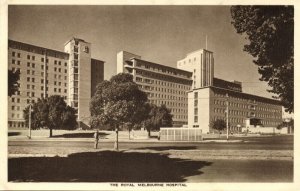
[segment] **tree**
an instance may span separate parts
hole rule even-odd
[[[47,128],[50,130],[49,135],[49,137],[52,137],[52,133],[53,129],[60,129],[71,130],[75,129],[77,125],[75,112],[76,113],[75,109],[67,105],[62,96],[55,95],[48,98],[46,98],[38,99],[38,101],[32,105],[31,122],[31,129]],[[27,106],[24,111],[25,121],[26,119],[26,123],[28,126],[29,116],[29,106]]]
[[[108,125],[113,126],[116,132],[115,149],[118,150],[118,133],[119,129],[124,127],[127,125],[133,125],[139,123],[144,120],[145,115],[145,111],[144,107],[147,100],[147,94],[139,89],[137,84],[133,82],[133,77],[129,74],[121,73],[114,76],[108,81],[104,81],[97,85],[95,94],[92,98],[90,104],[91,119],[90,123],[93,128],[97,128],[102,129],[103,126]]]
[[[231,14],[233,19],[232,23],[238,34],[244,34],[249,41],[249,44],[244,45],[244,50],[254,57],[253,61],[258,67],[258,71],[261,76],[260,80],[268,82],[268,84],[272,89],[268,91],[278,95],[273,98],[279,98],[284,106],[286,111],[290,113],[294,111],[294,10],[293,6],[231,6]]]
[[[211,122],[211,127],[216,130],[217,130],[221,133],[222,130],[226,129],[226,122],[225,121],[221,119],[217,119],[217,120]]]
[[[152,136],[151,135],[151,131],[155,130],[159,130],[162,126],[168,127],[172,126],[173,121],[172,118],[173,117],[170,110],[164,105],[164,104],[159,107],[153,104],[148,104],[146,107],[148,111],[148,115],[146,119],[146,120],[142,121],[144,126],[148,132],[148,137]]]
[[[17,92],[19,88],[19,84],[18,82],[20,78],[20,71],[18,70],[17,69],[14,73],[12,70],[8,70],[8,96],[11,96]]]

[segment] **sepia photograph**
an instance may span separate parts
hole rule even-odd
[[[0,186],[3,190],[20,189],[18,183],[95,183],[104,184],[106,190],[157,189],[176,190],[197,188],[194,183],[263,183],[295,185],[294,108],[294,65],[295,5],[290,2],[286,4],[231,5],[169,4],[100,4],[96,5],[72,4],[7,4],[7,39],[4,45],[6,61],[3,73],[7,73],[6,113],[5,125],[6,163],[6,184],[18,187]],[[274,190],[296,190],[280,185]]]

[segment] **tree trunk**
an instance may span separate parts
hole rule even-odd
[[[50,128],[50,132],[49,137],[51,138],[53,134],[52,133],[52,128]]]
[[[151,132],[152,131],[148,130],[148,138],[152,137],[151,136]]]
[[[115,127],[115,133],[116,131],[115,137],[114,150],[118,151],[118,126]]]
[[[128,130],[128,138],[130,141],[130,130]]]

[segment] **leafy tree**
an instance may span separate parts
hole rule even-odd
[[[129,74],[120,73],[120,74],[114,76],[108,81],[104,81],[97,85],[95,94],[92,98],[90,104],[91,119],[90,123],[93,128],[97,128],[102,129],[106,125],[113,126],[116,132],[115,149],[118,149],[118,132],[120,128],[124,128],[127,124],[131,126],[135,124],[139,123],[144,120],[145,114],[145,110],[144,106],[148,99],[146,93],[140,90],[137,84],[133,82],[133,77]]]
[[[294,111],[294,10],[293,6],[231,6],[231,14],[233,19],[232,23],[238,34],[244,34],[249,41],[249,44],[244,45],[244,50],[254,57],[253,61],[258,67],[258,71],[261,76],[260,80],[268,82],[268,85],[273,88],[267,91],[277,94],[276,98],[280,99],[286,111],[290,113]]]
[[[20,71],[18,70],[17,69],[14,73],[12,70],[8,70],[8,96],[12,96],[15,92],[17,92],[19,88],[19,84],[18,82],[20,78]]]
[[[290,127],[293,131],[294,129],[294,119],[290,119],[289,121],[284,121],[276,127],[278,128],[276,129],[282,129],[284,127]]]
[[[226,129],[226,122],[225,121],[221,119],[217,119],[217,120],[211,122],[211,127],[214,129],[219,131],[220,132],[225,129]]]
[[[76,120],[75,109],[67,105],[62,96],[55,95],[48,98],[46,98],[38,99],[38,101],[32,105],[31,122],[31,129],[47,128],[50,130],[49,135],[49,137],[52,137],[52,133],[53,129],[62,129],[71,130],[75,129],[77,124]],[[29,106],[27,106],[24,111],[24,115],[26,122],[27,126],[28,125],[29,117]]]
[[[143,122],[144,127],[145,127],[148,132],[148,137],[152,136],[151,135],[151,131],[155,130],[159,130],[162,126],[168,127],[172,126],[173,121],[172,118],[173,117],[170,110],[164,105],[162,105],[159,107],[153,104],[149,104],[146,106],[147,108],[148,111],[149,109],[148,116]]]

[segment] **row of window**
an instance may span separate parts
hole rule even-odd
[[[169,76],[161,74],[150,72],[146,71],[136,70],[136,75],[142,76],[144,77],[153,78],[159,80],[161,80],[161,85],[163,84],[169,87],[178,87],[179,84],[183,85],[188,86],[188,90],[190,86],[188,85],[191,85],[192,80],[186,79],[181,79],[174,76]],[[132,71],[128,70],[129,73],[132,73]]]
[[[21,61],[19,60],[12,59],[12,64],[15,64],[20,65],[21,63]],[[62,64],[62,62],[60,61],[54,60],[54,65],[56,65],[61,66]],[[31,60],[35,61],[35,56],[33,56],[27,55],[27,59],[30,60],[31,57]],[[41,59],[41,62],[45,63],[44,62],[45,60],[43,56]],[[64,66],[67,67],[68,63],[67,65],[67,62],[64,62]],[[47,57],[46,62],[47,63],[49,63],[49,59]],[[15,57],[14,54],[13,55],[12,53],[13,57]],[[27,62],[27,64],[29,63],[31,62]],[[19,52],[18,54],[20,54]],[[18,58],[20,58],[19,56]]]
[[[173,83],[169,82],[165,82],[163,81],[150,79],[138,77],[136,77],[136,82],[142,82],[146,83],[159,85],[175,88],[177,88],[185,90],[189,90],[190,88],[189,86],[178,84]]]
[[[277,109],[277,110],[273,108],[269,108],[260,106],[249,105],[248,103],[244,104],[245,103],[240,103],[228,102],[228,105],[232,107],[236,107],[246,109],[248,109],[262,111],[276,112],[280,112],[282,111]],[[226,105],[226,101],[216,100],[214,100],[214,104],[216,105],[220,105],[224,106]]]
[[[9,127],[25,127],[25,122],[21,122],[9,121],[8,124]]]
[[[136,65],[137,67],[146,68],[146,69],[160,72],[172,75],[185,77],[188,78],[189,76],[183,74],[179,71],[171,70],[173,69],[168,69],[160,67],[156,66],[158,67],[148,64],[143,64],[139,62]]]

